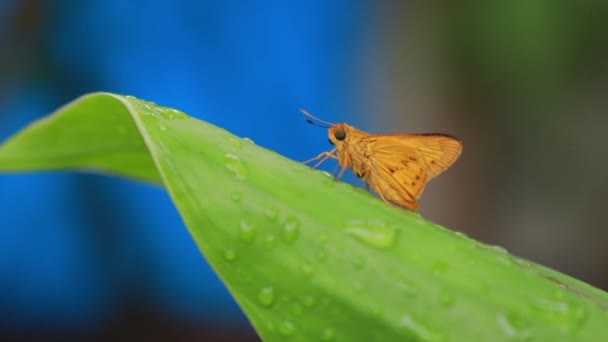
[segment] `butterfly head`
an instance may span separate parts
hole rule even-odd
[[[336,124],[328,128],[328,133],[329,143],[333,145],[340,146],[347,138],[351,132],[353,128],[346,124],[342,123],[340,124]]]
[[[328,132],[329,143],[336,146],[339,150],[342,146],[342,143],[350,136],[354,133],[356,136],[357,132],[362,133],[351,126],[345,123],[336,124],[319,119],[315,117],[306,111],[302,109],[300,111],[306,116],[310,118],[306,121],[310,124],[318,127],[327,128]]]

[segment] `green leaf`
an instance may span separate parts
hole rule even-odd
[[[0,171],[15,172],[38,170],[79,169],[114,174],[163,185],[169,193],[200,250],[229,289],[265,341],[595,341],[602,336],[608,336],[608,294],[557,272],[512,256],[503,249],[484,245],[427,221],[416,213],[388,206],[362,190],[334,180],[325,173],[315,171],[210,124],[191,118],[179,111],[129,97],[105,93],[94,93],[79,98],[50,116],[31,125],[0,146]]]

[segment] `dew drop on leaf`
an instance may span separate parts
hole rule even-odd
[[[237,148],[241,148],[242,146],[242,144],[240,140],[234,136],[226,132],[223,132],[222,135],[225,141],[229,143],[230,145],[235,147]]]
[[[286,337],[294,335],[296,328],[294,324],[290,321],[283,321],[279,326],[278,330],[280,334]]]
[[[247,177],[248,173],[247,167],[245,165],[238,157],[232,154],[228,153],[225,157],[224,161],[226,169],[227,169],[234,175],[237,180],[243,180]]]
[[[255,238],[256,234],[256,230],[254,226],[245,220],[241,220],[238,235],[240,240],[247,243],[252,242]]]
[[[271,287],[263,287],[258,293],[258,297],[257,297],[259,304],[265,307],[270,307],[274,304],[275,300],[275,296],[274,289]]]
[[[509,339],[515,341],[529,341],[532,337],[529,330],[529,325],[526,319],[522,316],[513,312],[503,314],[499,314],[496,318],[496,322],[503,335]]]
[[[586,318],[587,314],[584,308],[580,307],[579,305],[564,299],[560,299],[538,298],[532,305],[535,312],[540,315],[558,324],[562,332],[568,334],[572,334],[579,331]]]
[[[273,223],[277,222],[278,217],[278,213],[276,209],[270,208],[269,208],[265,210],[265,215],[269,222]]]
[[[232,262],[236,261],[237,257],[237,255],[236,250],[232,248],[229,248],[224,251],[224,259],[230,262]]]
[[[242,199],[242,194],[239,192],[233,192],[231,195],[231,200],[236,203],[240,203]]]
[[[387,249],[393,247],[395,244],[397,239],[398,231],[396,226],[386,224],[383,220],[352,220],[347,223],[345,230],[351,236],[363,243],[371,247],[382,249]]]
[[[263,242],[263,246],[267,249],[271,249],[276,246],[277,242],[277,240],[276,236],[272,234],[269,234],[265,236]]]
[[[161,115],[167,120],[184,119],[188,118],[188,115],[187,115],[181,111],[173,108],[163,107],[163,111]]]
[[[417,336],[419,341],[437,342],[445,340],[444,336],[438,332],[435,331],[421,322],[420,322],[411,315],[409,314],[405,314],[400,318],[399,322],[402,327],[409,331]]]
[[[299,234],[299,228],[300,224],[298,219],[296,217],[292,216],[288,216],[285,221],[285,222],[283,226],[281,237],[286,242],[292,242],[297,239],[297,238]]]

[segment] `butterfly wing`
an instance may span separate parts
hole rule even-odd
[[[372,169],[368,181],[374,190],[384,199],[411,209],[417,208],[416,200],[421,196],[427,182],[444,171],[455,162],[462,150],[462,145],[457,139],[451,136],[439,134],[401,134],[399,135],[370,135],[366,139]]]

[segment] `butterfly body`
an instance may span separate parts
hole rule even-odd
[[[454,163],[461,153],[462,147],[460,141],[451,136],[443,134],[368,134],[345,123],[337,124],[331,124],[321,121],[327,124],[329,142],[336,147],[328,152],[324,152],[304,163],[308,163],[318,160],[313,169],[317,167],[328,159],[335,159],[342,169],[337,177],[338,181],[348,167],[357,177],[365,181],[367,186],[376,192],[385,202],[413,210],[418,208],[417,201],[420,197],[427,183]],[[310,114],[303,112],[313,118]]]

